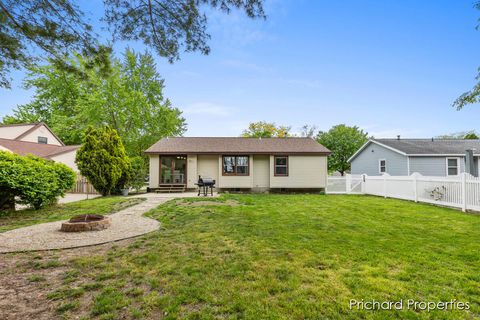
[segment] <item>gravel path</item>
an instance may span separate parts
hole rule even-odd
[[[171,199],[185,197],[193,197],[197,195],[193,193],[169,194],[151,194],[138,195],[141,198],[146,198],[146,201],[113,214],[109,215],[111,219],[111,226],[107,229],[99,231],[79,232],[67,233],[59,231],[62,221],[39,224],[27,227],[12,230],[0,234],[0,253],[28,251],[73,248],[100,244],[129,238],[145,234],[158,229],[160,225],[158,221],[142,216],[146,212]]]

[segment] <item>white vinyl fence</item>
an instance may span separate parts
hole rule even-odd
[[[480,178],[464,173],[458,176],[452,177],[422,176],[416,172],[410,176],[391,176],[387,174],[380,176],[356,175],[347,175],[343,177],[328,177],[327,193],[334,194],[344,193],[345,194],[367,194],[429,203],[459,208],[464,211],[469,210],[480,211]]]
[[[362,180],[362,175],[352,175],[348,174],[344,176],[328,176],[328,182],[326,190],[330,194],[361,194],[363,189],[361,189],[363,178]]]

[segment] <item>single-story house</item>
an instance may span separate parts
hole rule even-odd
[[[80,146],[76,145],[66,146],[60,138],[54,134],[50,128],[44,123],[36,123],[32,124],[24,124],[0,125],[0,151],[9,151],[21,155],[32,154],[47,159],[67,165],[76,172],[79,172],[75,162],[76,152]]]
[[[426,176],[456,176],[463,172],[467,172],[475,176],[479,174],[480,140],[412,139],[398,139],[370,139],[348,160],[351,165],[351,174],[381,175],[385,173],[396,176],[409,175],[413,173],[419,173]]]
[[[311,138],[254,138],[232,137],[177,137],[173,138],[164,138],[160,140],[145,151],[150,159],[149,174],[150,172],[149,190],[159,190],[177,185],[185,189],[194,189],[199,176],[215,179],[217,189],[246,189],[254,191],[262,191],[272,189],[325,189],[327,182],[327,157],[331,152]]]

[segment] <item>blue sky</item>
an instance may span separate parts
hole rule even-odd
[[[473,8],[473,1],[361,1],[269,0],[266,4],[267,20],[250,20],[237,11],[228,16],[215,12],[209,14],[209,25],[211,54],[207,56],[196,53],[183,54],[181,61],[171,64],[161,57],[157,58],[158,70],[165,79],[165,95],[183,111],[188,123],[187,136],[237,136],[252,121],[264,120],[290,126],[297,132],[303,124],[317,125],[319,129],[326,130],[336,124],[357,125],[376,137],[431,137],[441,134],[475,129],[479,131],[480,105],[472,105],[458,112],[450,106],[456,98],[475,84],[476,71],[479,66],[480,32],[475,30],[480,11]],[[8,91],[0,88],[0,116],[8,114],[15,105],[28,102],[33,92],[21,89],[22,72],[14,72],[14,89]],[[83,1],[82,8],[97,14],[103,9],[101,1]],[[115,43],[115,51],[120,54],[126,45],[143,52],[144,46],[139,43]]]

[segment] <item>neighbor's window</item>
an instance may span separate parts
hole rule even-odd
[[[223,156],[223,174],[225,175],[229,175],[248,176],[249,174],[249,157],[247,156]]]
[[[46,144],[48,143],[48,139],[49,138],[45,137],[38,136],[38,143],[41,144]]]
[[[274,175],[277,176],[288,176],[288,157],[286,156],[275,156],[274,159]]]
[[[459,168],[458,162],[458,158],[447,158],[447,175],[449,176],[453,176],[458,175]]]
[[[386,171],[386,160],[384,159],[380,159],[379,162],[379,173],[385,173]]]

